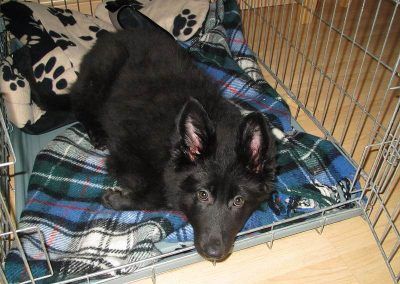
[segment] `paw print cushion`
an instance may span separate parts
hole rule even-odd
[[[68,90],[70,86],[77,78],[76,70],[67,56],[63,56],[63,49],[57,46],[52,50],[43,56],[39,61],[32,65],[34,78],[37,82],[37,87],[38,85],[44,90],[48,90],[48,93],[52,93],[55,95],[64,94],[68,94]]]
[[[71,114],[67,112],[69,105],[69,100],[67,96],[70,87],[77,77],[81,60],[83,56],[95,42],[98,36],[107,31],[115,31],[114,27],[110,24],[91,16],[67,9],[54,8],[34,3],[10,1],[1,5],[1,11],[11,38],[20,43],[23,47],[13,54],[13,58],[8,57],[0,65],[0,78],[4,78],[0,84],[0,90],[4,95],[8,117],[16,126],[29,133],[39,134],[71,122]],[[62,113],[63,105],[66,109]]]
[[[29,122],[36,122],[45,112],[39,108],[36,104],[31,102],[30,97],[30,88],[29,84],[26,80],[13,66],[13,59],[9,56],[0,63],[0,71],[2,75],[0,82],[0,88],[3,94],[4,103],[7,110],[8,119],[12,121],[18,128],[22,128]]]
[[[158,25],[174,36],[177,41],[187,41],[201,28],[209,10],[209,0],[114,0],[106,2],[105,7],[109,12],[111,21],[117,29],[120,29],[130,25],[129,20],[135,21],[135,19],[130,17],[129,9],[127,7],[139,11]]]

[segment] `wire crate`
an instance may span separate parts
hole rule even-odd
[[[400,283],[400,194],[399,190],[400,134],[400,26],[399,8],[400,1],[389,0],[238,0],[245,36],[263,69],[265,78],[288,102],[295,120],[305,131],[331,140],[357,169],[356,176],[352,182],[352,192],[359,192],[359,198],[239,234],[244,237],[235,243],[235,250],[266,242],[270,248],[276,239],[316,227],[321,234],[325,225],[358,215],[364,216],[369,225],[384,258],[394,282]],[[13,189],[10,182],[11,165],[16,161],[8,133],[9,129],[7,119],[2,111],[0,119],[1,125],[1,197],[0,201],[1,217],[1,257],[2,263],[12,241],[24,255],[18,234],[34,233],[42,235],[37,228],[16,229],[10,212],[9,196]],[[151,276],[155,282],[155,274],[186,264],[201,260],[192,246],[152,258],[161,262],[137,270],[131,275],[106,279],[115,283]],[[91,15],[100,1],[89,0],[38,1],[43,4],[79,10]],[[90,281],[96,277],[144,262],[148,259],[61,282]],[[4,30],[0,46],[2,57],[11,52]],[[343,212],[334,210],[348,203],[355,204],[352,208]],[[51,272],[51,265],[46,252],[43,237],[41,244]],[[303,217],[312,217],[305,222],[288,225]],[[38,279],[34,279],[25,258],[25,264],[32,283]],[[4,273],[0,269],[0,279],[5,282]],[[263,234],[251,234],[262,230]],[[357,182],[361,188],[354,187]]]
[[[345,0],[319,1],[315,0],[291,1],[245,1],[241,1],[244,31],[250,45],[258,57],[260,63],[265,69],[265,76],[269,82],[280,94],[289,98],[294,117],[306,131],[326,138],[335,143],[358,169],[356,179],[362,186],[362,196],[367,198],[367,202],[360,202],[363,212],[380,249],[394,281],[399,283],[400,277],[400,217],[400,176],[399,172],[400,146],[400,91],[400,34],[399,1],[385,0],[374,1],[360,0]]]

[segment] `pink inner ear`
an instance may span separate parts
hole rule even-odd
[[[196,156],[196,155],[200,154],[200,152],[202,149],[201,144],[201,140],[197,133],[196,132],[196,128],[194,127],[192,118],[189,116],[185,124],[186,132],[186,144],[188,145],[189,149],[189,158],[193,161],[195,160]]]
[[[262,140],[261,132],[259,128],[256,128],[254,132],[250,143],[250,147],[251,155],[253,165],[253,170],[257,173],[259,173],[262,169],[262,165],[260,162],[260,155]]]
[[[256,129],[253,134],[253,135],[252,139],[250,143],[250,147],[251,155],[253,159],[257,164],[259,159],[259,154],[261,147],[261,131],[258,129]]]

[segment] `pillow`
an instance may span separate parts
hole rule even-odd
[[[94,17],[85,15],[78,12],[65,9],[54,8],[34,3],[10,1],[1,5],[2,16],[5,20],[5,26],[10,35],[11,39],[18,41],[23,47],[4,59],[0,63],[0,75],[3,79],[0,83],[0,90],[4,98],[7,114],[11,122],[19,128],[31,134],[40,134],[72,122],[75,120],[69,111],[69,100],[67,96],[70,87],[77,77],[82,56],[88,51],[102,33],[115,30],[113,26]]]
[[[150,19],[173,36],[179,41],[187,41],[197,33],[201,29],[209,10],[209,0],[113,0],[107,2],[98,8],[97,13],[104,15],[104,12],[100,10],[106,8],[109,12],[109,21],[118,29],[133,27],[137,27],[136,14],[133,10],[139,11],[142,14]]]
[[[3,79],[0,83],[0,90],[4,97],[8,117],[13,124],[30,134],[40,134],[73,122],[74,118],[70,112],[69,89],[76,79],[79,72],[79,67],[82,57],[92,46],[98,37],[108,31],[119,29],[151,24],[157,24],[180,41],[186,41],[198,32],[202,26],[208,12],[209,6],[208,0],[117,0],[108,2],[104,5],[99,5],[95,13],[96,17],[85,15],[75,11],[45,6],[36,3],[11,1],[1,5],[1,11],[11,38],[19,42],[23,47],[4,59],[0,63],[0,75]]]

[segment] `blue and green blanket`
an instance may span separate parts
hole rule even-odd
[[[102,206],[99,199],[106,188],[119,186],[107,173],[105,162],[107,152],[94,149],[81,125],[76,124],[55,139],[38,154],[28,188],[28,201],[21,217],[19,228],[37,226],[43,234],[55,275],[45,281],[52,282],[109,268],[161,254],[157,246],[158,242],[185,243],[193,241],[193,231],[185,216],[181,212],[165,211],[113,211]],[[278,143],[278,171],[272,200],[262,205],[249,219],[242,230],[247,230],[333,205],[350,199],[350,182],[356,171],[341,153],[328,141],[293,129],[291,125],[291,115],[287,105],[271,86],[263,79],[255,58],[243,37],[239,10],[234,0],[224,1],[220,0],[210,4],[210,10],[201,32],[189,41],[180,43],[192,54],[198,66],[220,86],[221,95],[234,103],[244,111],[258,110],[268,116],[275,133],[281,133]],[[34,275],[39,277],[48,273],[47,265],[36,234],[22,236],[23,245]],[[8,280],[12,283],[28,280],[18,250],[14,249],[8,254],[5,267]]]

